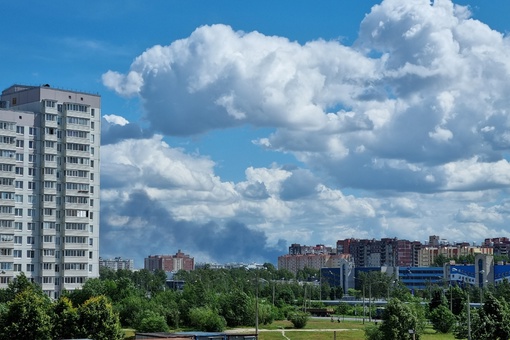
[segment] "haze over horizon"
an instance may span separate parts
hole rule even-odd
[[[30,6],[7,2],[5,13],[27,12],[21,17],[7,16],[2,28],[15,27],[0,47],[3,89],[13,84],[45,84],[102,94],[101,257],[134,258],[136,267],[143,267],[143,258],[155,254],[174,254],[179,248],[199,262],[275,262],[291,243],[334,245],[338,239],[395,237],[425,242],[431,234],[453,241],[481,242],[486,237],[508,236],[510,168],[510,72],[509,3],[504,1],[396,0],[353,2],[326,1],[319,6],[311,2],[265,1],[254,3],[187,1],[154,1],[150,5],[129,0],[121,7],[95,0],[86,8],[60,1]]]

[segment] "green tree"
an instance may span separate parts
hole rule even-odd
[[[443,304],[442,304],[434,308],[430,313],[430,320],[433,326],[434,330],[440,333],[448,333],[452,330],[455,325],[456,321],[456,317],[450,310],[450,309]]]
[[[338,304],[336,308],[336,314],[343,315],[347,315],[352,314],[352,312],[353,308],[348,304],[344,302],[342,302]]]
[[[236,327],[242,325],[246,325],[251,324],[251,321],[253,318],[254,313],[251,313],[250,306],[250,298],[247,294],[242,291],[235,289],[228,293],[223,295],[220,301],[220,313],[225,319],[228,327]]]
[[[468,331],[467,306],[465,306],[465,310],[457,316],[457,322],[455,326],[454,327],[453,332],[456,339],[467,339],[468,337]],[[477,324],[478,314],[475,310],[470,310],[470,319],[471,324]]]
[[[144,295],[150,296],[165,289],[166,277],[166,273],[161,270],[157,270],[153,272],[146,269],[140,270],[132,273],[132,279],[136,287],[141,290]]]
[[[317,269],[309,268],[310,267],[305,267],[305,268],[298,270],[296,274],[296,279],[299,281],[308,281],[319,276],[319,273]]]
[[[492,339],[497,340],[510,339],[510,310],[505,300],[499,300],[492,295],[493,294],[489,292],[485,294],[485,300],[483,306],[480,310],[478,320],[472,324],[473,338],[478,339]]]
[[[391,299],[387,305],[382,317],[382,322],[379,328],[386,340],[397,340],[412,339],[412,335],[408,332],[413,329],[418,340],[423,330],[423,318],[421,314],[422,312],[418,310],[419,306],[414,306],[404,303],[397,299]]]
[[[410,291],[405,285],[405,284],[400,281],[396,281],[392,286],[391,290],[390,291],[390,296],[404,302],[409,302],[413,300],[413,296]]]
[[[7,304],[8,310],[4,315],[1,321],[0,329],[2,330],[1,339],[10,339],[43,340],[52,338],[51,331],[50,302],[48,298],[29,286],[22,291],[17,293],[12,301]]]
[[[283,268],[277,270],[275,275],[278,280],[287,280],[285,281],[291,280],[295,278],[295,275],[287,269],[283,269]]]
[[[435,309],[442,305],[446,305],[446,299],[442,290],[440,289],[434,289],[431,294],[431,298],[429,304],[429,311],[431,312]]]
[[[281,307],[287,304],[287,305],[292,304],[294,300],[296,297],[290,285],[290,284],[285,283],[283,284],[277,284],[275,288],[276,292],[275,293],[275,302],[276,306]]]
[[[79,325],[79,318],[78,311],[72,304],[71,300],[64,296],[61,296],[53,305],[53,339],[71,339],[76,337],[80,334]]]
[[[385,339],[384,335],[380,329],[377,325],[369,324],[365,329],[365,339],[370,340],[385,340]]]
[[[165,317],[167,325],[175,328],[179,328],[180,320],[180,313],[178,303],[177,303],[179,295],[177,292],[170,290],[166,290],[159,293],[154,297],[150,299],[150,309]]]
[[[510,301],[510,283],[507,278],[504,278],[502,282],[496,286],[495,292],[495,296],[499,299],[502,299],[506,301]]]
[[[104,281],[98,278],[92,278],[87,280],[84,284],[81,289],[78,289],[71,291],[64,292],[64,296],[68,297],[71,301],[74,306],[78,306],[83,304],[86,301],[93,297],[102,296],[100,295],[105,295],[106,291]]]
[[[449,293],[452,295],[450,297],[451,301],[452,311],[454,315],[458,316],[466,312],[466,304],[467,298],[465,292],[458,286],[452,286]]]
[[[105,296],[99,296],[91,298],[78,308],[81,327],[81,330],[84,336],[97,340],[119,340],[124,339],[124,335],[121,329],[118,315],[113,310],[112,306]]]
[[[449,260],[446,256],[442,254],[438,254],[438,256],[436,256],[432,264],[432,267],[443,267]]]
[[[35,290],[33,291],[38,291],[42,294],[40,287],[31,282],[22,271],[14,280],[9,283],[6,291],[5,297],[5,301],[2,302],[7,302],[13,300],[17,294],[29,288]]]
[[[275,317],[278,313],[278,309],[267,303],[259,301],[258,310],[259,319],[258,317],[259,324],[263,324],[266,325],[271,324],[275,319]]]
[[[224,330],[226,326],[226,320],[215,311],[209,307],[197,307],[191,309],[189,313],[190,321],[190,325],[196,327],[198,330],[210,332],[219,332]]]
[[[144,311],[150,309],[150,304],[147,298],[139,295],[132,295],[127,297],[116,303],[115,308],[119,316],[120,323],[125,326],[129,326],[134,327],[138,319],[139,315],[143,314]]]
[[[169,329],[164,316],[160,315],[155,312],[150,310],[146,310],[141,315],[136,328],[138,332],[165,332]]]

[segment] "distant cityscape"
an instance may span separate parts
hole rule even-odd
[[[318,271],[318,277],[314,277],[311,283],[318,284],[327,282],[332,286],[341,287],[345,294],[352,288],[357,288],[356,279],[362,273],[379,272],[389,276],[392,280],[399,281],[411,290],[424,289],[432,284],[443,285],[470,285],[480,287],[497,284],[510,277],[510,265],[506,263],[510,246],[510,239],[503,237],[485,239],[481,246],[464,242],[452,244],[433,234],[427,243],[389,238],[377,239],[350,239],[338,240],[335,248],[320,244],[313,246],[294,244],[289,246],[288,253],[278,257],[278,270],[284,269],[295,275],[301,270],[310,269]],[[243,267],[249,269],[264,268],[262,264],[245,264],[241,263],[213,264],[200,263],[196,265],[193,257],[179,250],[175,255],[151,255],[144,259],[144,269],[152,271],[161,269],[169,274],[182,270],[191,271],[199,268],[218,269],[229,269]],[[114,259],[100,259],[100,265],[114,270],[123,269],[133,270],[133,260],[116,258]]]

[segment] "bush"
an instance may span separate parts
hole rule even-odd
[[[340,302],[336,308],[336,313],[342,315],[352,315],[353,313],[353,308],[348,304],[344,302]]]
[[[295,312],[290,314],[289,313],[288,319],[293,325],[295,328],[300,329],[304,328],[306,325],[309,317],[309,313],[299,312]]]
[[[165,317],[158,314],[152,311],[145,311],[141,316],[136,328],[138,332],[164,332],[168,331],[168,326]]]
[[[226,322],[224,318],[210,308],[206,307],[198,307],[196,308],[192,308],[189,313],[190,321],[191,325],[195,327],[199,330],[209,332],[220,332],[224,330],[226,326]]]

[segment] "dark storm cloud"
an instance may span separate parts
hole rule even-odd
[[[219,263],[234,262],[267,262],[276,263],[277,257],[285,251],[286,241],[280,240],[275,248],[271,248],[266,245],[267,237],[264,232],[251,229],[241,222],[232,220],[222,224],[211,222],[203,224],[176,219],[159,203],[150,199],[144,191],[139,191],[130,195],[129,199],[124,204],[106,206],[102,212],[103,217],[101,221],[102,231],[101,240],[103,249],[107,249],[110,254],[120,254],[126,257],[135,258],[139,266],[142,259],[152,254],[169,254],[181,249],[193,256],[194,252],[208,255],[210,259]],[[104,216],[121,215],[125,222],[122,227],[116,227]]]

